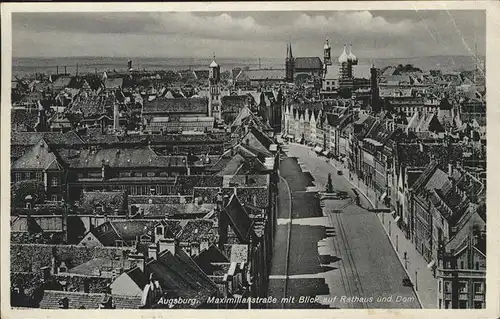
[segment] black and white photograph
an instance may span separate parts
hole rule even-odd
[[[219,3],[214,10],[164,10],[129,10],[115,6],[115,10],[63,10],[52,5],[42,10],[9,10],[9,67],[2,75],[2,141],[2,261],[6,268],[2,283],[5,298],[10,290],[9,311],[45,309],[140,309],[213,309],[217,310],[292,309],[342,310],[359,309],[487,309],[489,288],[497,289],[498,282],[487,285],[487,264],[498,267],[498,254],[487,233],[487,210],[498,210],[487,202],[487,129],[495,130],[498,120],[487,120],[486,62],[499,56],[487,55],[487,10],[483,7],[416,9],[409,5],[401,9],[335,9],[335,5],[296,9],[286,8],[229,10]],[[493,264],[487,261],[487,240],[493,258]]]

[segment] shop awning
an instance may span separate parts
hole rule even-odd
[[[317,153],[321,153],[323,149],[319,146],[316,146],[314,149],[315,152]]]
[[[428,269],[432,269],[432,268],[435,264],[435,260],[432,260],[427,266]]]
[[[322,153],[324,156],[328,156],[330,153],[330,151],[326,150],[327,151],[323,151]]]

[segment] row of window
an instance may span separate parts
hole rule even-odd
[[[439,309],[443,309],[441,308],[447,309],[451,309],[451,300],[444,300],[444,306],[442,300],[443,299],[439,299],[439,306],[438,304]],[[469,304],[467,300],[459,300],[458,303],[458,309],[470,309],[469,306]],[[483,307],[483,302],[481,301],[474,301],[473,304],[473,308],[471,309],[482,309]]]
[[[446,293],[452,293],[452,285],[451,281],[444,281],[444,287],[442,287],[442,282],[441,279],[438,283],[438,292],[441,293],[443,288],[444,288],[443,292]],[[483,294],[484,292],[484,286],[483,282],[473,282],[473,290],[474,294]],[[468,282],[466,281],[460,281],[459,283],[459,287],[458,291],[461,293],[467,293],[468,291]]]
[[[41,172],[16,172],[12,177],[12,182],[19,182],[25,180],[36,180],[40,182],[43,182],[43,173]],[[53,176],[50,180],[50,186],[59,186],[59,179],[57,176]]]

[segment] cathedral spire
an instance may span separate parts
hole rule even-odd
[[[289,48],[290,46],[289,53],[289,58],[292,59],[293,59],[292,48],[292,46],[290,42],[289,44]]]

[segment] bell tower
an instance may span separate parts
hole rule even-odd
[[[221,120],[221,102],[220,79],[220,67],[215,58],[215,53],[213,60],[209,67],[209,95],[208,116],[213,117],[217,120]]]
[[[331,47],[330,47],[328,38],[327,37],[324,47],[324,56],[325,74],[326,74],[327,67],[331,65],[332,65],[331,54]]]

